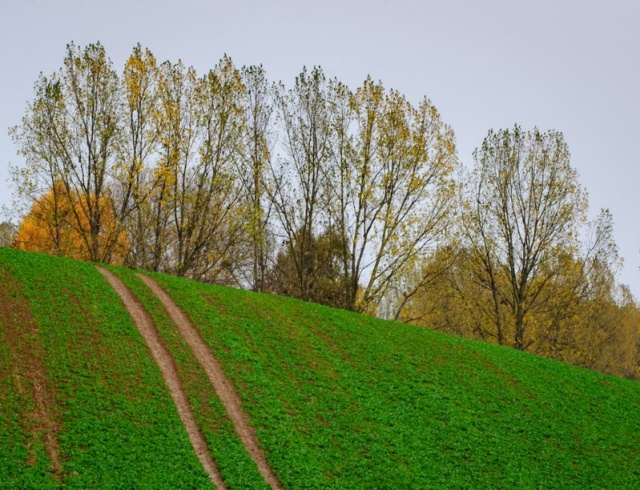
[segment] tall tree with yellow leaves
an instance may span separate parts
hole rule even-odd
[[[160,68],[158,86],[159,108],[156,121],[160,156],[155,172],[151,206],[153,211],[154,249],[152,268],[198,279],[214,281],[221,274],[233,274],[233,267],[227,262],[234,257],[230,250],[238,243],[242,217],[237,214],[241,194],[237,172],[241,152],[243,123],[241,76],[228,57],[224,57],[217,66],[202,78],[198,78],[193,68],[185,69],[182,64],[163,63]]]
[[[121,79],[121,107],[122,131],[118,149],[118,158],[115,168],[114,192],[125,227],[130,237],[131,245],[127,258],[127,265],[140,268],[156,269],[159,262],[154,254],[154,231],[156,230],[150,197],[157,185],[155,166],[157,162],[160,134],[157,130],[156,123],[159,111],[158,82],[158,67],[155,57],[148,49],[144,50],[138,44],[126,62]]]
[[[484,285],[491,294],[496,313],[505,304],[510,312],[512,324],[496,326],[508,330],[499,338],[518,349],[527,349],[534,341],[528,334],[530,312],[537,306],[550,282],[560,273],[562,264],[558,260],[563,249],[571,251],[578,249],[578,227],[584,220],[587,207],[586,194],[578,184],[576,171],[571,167],[568,148],[560,132],[523,131],[517,126],[512,130],[490,131],[480,148],[474,153],[475,167],[470,181],[463,220],[464,244],[471,251],[478,281]]]
[[[427,98],[415,107],[396,91],[388,91],[368,78],[355,93],[350,93],[341,83],[335,86],[333,109],[336,131],[331,178],[329,209],[333,224],[340,231],[344,265],[345,302],[350,309],[399,318],[403,309],[416,290],[428,279],[412,273],[436,246],[444,241],[445,233],[454,215],[455,208],[451,203],[455,190],[453,175],[457,164],[454,133],[442,120],[437,110]]]

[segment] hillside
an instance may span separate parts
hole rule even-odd
[[[612,377],[509,349],[284,298],[212,286],[169,276],[150,274],[186,314],[237,393],[267,462],[284,488],[640,488],[640,383]],[[158,365],[115,290],[93,264],[0,248],[0,488],[206,488],[212,485],[194,450]],[[196,355],[149,287],[131,270],[108,267],[131,290],[152,321],[164,347],[172,357],[194,419],[227,488],[267,488],[263,478]]]

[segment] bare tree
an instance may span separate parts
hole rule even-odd
[[[291,273],[295,274],[294,281],[302,299],[311,300],[315,272],[313,256],[314,234],[320,234],[327,225],[326,184],[327,171],[332,151],[332,116],[329,105],[328,88],[333,82],[328,83],[324,74],[320,68],[315,68],[310,72],[304,70],[296,78],[293,89],[286,91],[282,85],[276,91],[276,104],[283,135],[284,158],[272,164],[268,172],[269,182],[267,188],[287,255],[292,263]]]
[[[244,133],[243,156],[238,174],[243,188],[246,201],[246,214],[248,218],[246,237],[251,256],[249,269],[246,280],[250,288],[255,291],[264,291],[266,275],[269,265],[270,249],[274,246],[270,228],[271,208],[265,188],[266,184],[266,172],[271,163],[271,148],[274,136],[274,113],[272,88],[261,65],[242,68],[241,73],[244,86],[245,129]]]

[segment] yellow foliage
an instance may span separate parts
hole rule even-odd
[[[68,193],[63,183],[59,182],[39,199],[35,201],[30,211],[21,222],[13,246],[19,249],[58,255],[80,260],[90,260],[89,245],[90,229],[87,215],[81,199],[73,193]],[[102,197],[99,201],[101,211],[101,229],[97,239],[103,261],[119,265],[123,263],[129,244],[126,233],[120,229],[114,216],[113,209],[108,198]],[[95,197],[90,204],[95,205]]]

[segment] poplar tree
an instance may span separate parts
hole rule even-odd
[[[67,198],[73,200],[68,208],[72,214],[74,225],[80,236],[89,260],[109,262],[121,230],[118,225],[104,239],[103,207],[114,205],[110,186],[117,157],[119,131],[119,79],[101,43],[91,44],[82,49],[72,44],[68,44],[62,68],[48,77],[41,74],[35,85],[36,98],[29,106],[20,126],[13,128],[12,133],[19,154],[24,157],[25,166],[12,172],[18,192],[29,206],[46,192],[51,191],[52,216],[55,242],[61,244],[60,230],[66,219],[60,212]],[[116,224],[121,222],[122,214],[110,209],[116,216]]]
[[[586,193],[578,183],[577,173],[570,163],[570,154],[562,133],[554,131],[541,132],[537,129],[524,131],[516,125],[512,130],[490,131],[479,149],[474,152],[475,167],[468,183],[468,192],[462,221],[464,242],[470,254],[476,279],[490,293],[493,309],[495,334],[499,343],[509,343],[517,349],[527,349],[535,340],[528,333],[530,314],[539,304],[553,280],[562,273],[564,254],[575,255],[578,250],[578,227],[584,223],[587,209]],[[507,325],[502,312],[504,306],[509,314]]]

